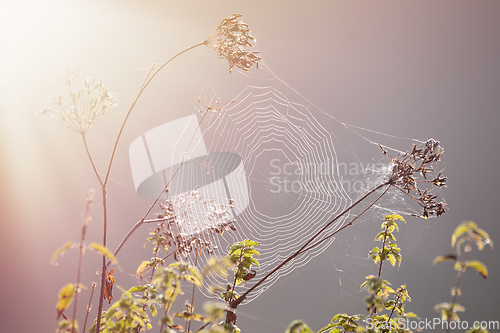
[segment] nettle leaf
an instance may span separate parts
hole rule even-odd
[[[52,256],[50,260],[50,264],[54,264],[56,261],[65,251],[73,246],[73,242],[68,242],[65,244],[55,252]]]
[[[477,260],[473,260],[471,261],[467,261],[465,264],[465,268],[468,269],[472,269],[476,270],[485,280],[488,276],[488,271],[486,266],[481,262]]]
[[[244,246],[248,247],[252,247],[260,245],[260,243],[255,241],[252,241],[247,239],[245,240],[244,241]]]
[[[382,231],[378,233],[375,238],[374,241],[382,241],[386,236],[385,237],[386,233],[385,231]]]
[[[457,240],[465,234],[474,229],[477,229],[477,224],[472,221],[466,221],[461,224],[457,227],[452,235],[451,246],[454,247],[455,245]]]
[[[202,315],[188,312],[186,311],[185,311],[181,313],[174,313],[174,315],[173,316],[190,320],[203,321],[207,321]]]
[[[118,265],[118,261],[117,260],[111,251],[105,247],[99,244],[95,243],[92,243],[87,246],[104,256],[109,260],[115,265]]]
[[[136,271],[136,277],[138,278],[142,276],[152,265],[153,263],[149,261],[142,261],[142,262],[138,267]]]
[[[438,256],[434,259],[433,264],[436,265],[442,262],[447,261],[452,261],[456,262],[458,258],[457,257],[455,254],[448,254],[450,255]]]
[[[373,256],[372,255],[372,254],[377,253],[378,253],[380,249],[379,249],[378,245],[377,247],[374,247],[369,253],[369,257]]]
[[[313,331],[311,329],[304,321],[300,320],[295,320],[288,326],[285,332],[286,333],[313,333]]]
[[[484,242],[484,244],[488,244],[492,250],[493,248],[493,242],[491,238],[488,233],[483,230],[479,228],[478,228],[474,231],[478,234],[483,238]]]
[[[392,254],[388,254],[387,258],[393,267],[395,266],[396,262],[396,257]]]
[[[63,320],[59,322],[58,330],[57,328],[56,333],[60,333],[73,332],[73,328],[75,332],[76,331],[78,330],[78,322],[75,320]]]
[[[385,217],[386,221],[394,222],[394,220],[400,220],[404,222],[405,223],[406,223],[405,219],[400,215],[396,214],[391,214],[393,215],[386,215]]]
[[[72,301],[73,297],[75,293],[75,285],[71,283],[66,285],[61,288],[59,293],[58,300],[56,307],[57,311],[57,319],[61,316],[64,311],[69,307]]]
[[[201,288],[202,288],[202,279],[197,276],[193,275],[181,275],[180,278],[192,283]]]

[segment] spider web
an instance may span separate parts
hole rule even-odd
[[[172,201],[180,198],[185,207],[182,232],[208,239],[215,245],[214,254],[223,257],[234,242],[249,239],[259,242],[260,262],[256,277],[236,290],[241,294],[283,261],[302,247],[312,235],[319,233],[316,241],[329,236],[354,218],[366,204],[346,213],[334,223],[320,232],[325,225],[366,193],[387,178],[392,167],[388,158],[382,152],[382,146],[392,158],[423,141],[397,137],[345,123],[337,119],[335,110],[325,111],[317,107],[279,78],[263,61],[249,73],[235,70],[230,76],[222,65],[213,65],[213,58],[202,51],[172,65],[177,68],[167,77],[162,78],[159,85],[171,108],[170,119],[184,119],[177,127],[179,133],[176,139],[169,142],[170,150],[180,152],[168,162],[169,168],[161,170],[163,182],[159,181],[156,189],[160,189],[175,174],[170,193]],[[357,297],[362,278],[377,269],[366,255],[374,245],[373,238],[380,229],[380,224],[384,215],[397,213],[407,217],[421,214],[421,208],[397,190],[389,190],[370,210],[365,213],[350,227],[295,258],[259,286],[245,301],[251,301],[275,283],[292,272],[307,269],[307,263],[326,252],[339,274],[339,283],[342,291]],[[429,225],[423,219],[402,225],[397,243],[405,244],[403,256],[413,249]],[[221,220],[213,217],[218,208],[225,221],[234,221],[235,230],[224,229],[222,233],[206,232],[216,227]],[[224,283],[222,278],[213,274],[204,282],[208,285]],[[210,254],[204,251],[201,259],[192,254],[187,258],[192,262],[206,260]],[[193,74],[189,81],[183,74],[187,71]],[[392,269],[388,267],[383,270],[390,273]]]

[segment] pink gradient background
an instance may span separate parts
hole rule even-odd
[[[119,106],[101,119],[89,137],[99,168],[105,168],[117,128],[144,77],[146,68],[159,58],[165,59],[186,47],[203,40],[222,18],[232,13],[241,13],[258,40],[258,46],[266,62],[278,76],[320,107],[343,121],[398,136],[439,139],[446,150],[446,172],[451,180],[445,197],[452,210],[437,221],[401,268],[394,283],[407,283],[413,299],[410,309],[425,318],[435,317],[432,307],[437,303],[449,300],[449,289],[455,279],[451,267],[434,267],[431,263],[435,256],[450,252],[449,238],[456,225],[464,219],[475,220],[500,244],[498,211],[500,181],[498,176],[500,133],[500,1],[295,1],[85,1],[5,1],[0,2],[0,190],[1,332],[54,332],[57,323],[55,305],[59,287],[75,280],[75,252],[68,252],[54,267],[48,264],[53,251],[69,240],[78,241],[87,190],[98,187],[78,136],[48,118],[36,114],[45,98],[63,87],[62,75],[69,64],[102,78],[119,100]],[[288,276],[255,301],[242,308],[238,323],[244,332],[283,332],[292,319],[304,319],[316,330],[327,324],[336,312],[363,313],[363,303],[341,293],[335,272],[326,251],[321,260],[306,271]],[[122,185],[112,183],[109,188],[111,220],[109,243],[113,248],[150,203],[134,195],[128,164],[128,145],[138,133],[159,124],[163,116],[156,114],[134,114],[115,163],[114,176]],[[466,275],[460,301],[468,310],[461,317],[465,320],[500,320],[498,309],[499,288],[498,247],[476,255],[489,266],[490,276],[486,282],[473,274]],[[141,230],[122,253],[120,284],[126,286],[135,281],[125,273],[134,270],[142,258],[150,258],[149,250],[142,247],[142,241],[149,230]],[[100,242],[101,224],[98,194],[87,236],[89,241]],[[85,258],[83,283],[89,286],[99,262],[99,257],[88,252]]]

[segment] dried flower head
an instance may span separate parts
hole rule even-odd
[[[445,213],[446,203],[443,201],[437,203],[437,195],[432,193],[432,189],[426,188],[422,188],[422,184],[432,185],[438,187],[446,187],[447,177],[442,176],[442,172],[439,172],[432,180],[428,179],[428,175],[435,172],[433,165],[439,161],[444,151],[437,141],[430,139],[421,146],[414,145],[411,151],[399,155],[392,160],[393,168],[388,183],[402,191],[408,195],[422,207],[423,211],[422,217],[427,218],[431,215],[435,214],[439,216]],[[424,179],[419,179],[420,174]]]
[[[227,102],[223,104],[222,104],[219,98],[217,98],[214,94],[210,94],[209,98],[202,89],[202,96],[198,98],[198,101],[201,107],[199,111],[200,113],[204,114],[207,112],[212,112],[216,113],[219,118],[221,117],[223,108],[228,105],[234,101]]]
[[[160,235],[165,239],[167,246],[175,246],[176,250],[174,256],[180,255],[184,257],[195,251],[201,252],[205,251],[212,255],[215,246],[212,240],[208,236],[236,230],[231,211],[233,204],[231,199],[226,203],[221,203],[217,200],[213,199],[206,200],[199,194],[198,190],[192,190],[179,195],[173,200],[168,199],[160,205],[163,211],[157,216],[168,221],[162,222],[154,231],[156,239]]]
[[[250,35],[250,30],[247,24],[238,19],[243,15],[237,14],[232,14],[223,20],[211,34],[207,38],[204,42],[204,44],[216,51],[220,58],[228,60],[229,66],[229,72],[235,66],[248,72],[253,64],[257,64],[258,69],[258,61],[262,59],[258,55],[259,51],[247,51],[246,47],[253,47],[253,45],[249,42],[255,40],[253,36]]]
[[[43,107],[39,114],[46,114],[60,123],[74,131],[81,134],[87,133],[93,126],[99,117],[105,114],[108,109],[115,106],[117,101],[111,95],[108,88],[104,85],[102,80],[98,81],[94,79],[86,79],[83,83],[83,89],[74,90],[73,83],[79,75],[78,70],[68,69],[66,80],[70,98],[68,103],[63,103],[65,102],[62,94],[57,97],[50,98]]]

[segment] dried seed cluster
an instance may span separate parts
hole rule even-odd
[[[175,258],[179,255],[185,257],[196,251],[200,252],[207,251],[208,254],[212,254],[216,246],[208,236],[237,230],[234,225],[235,221],[231,214],[231,210],[233,206],[232,199],[226,203],[220,204],[213,200],[204,200],[196,189],[188,192],[181,194],[173,200],[168,199],[160,205],[163,211],[157,217],[168,221],[160,223],[153,233],[164,238],[168,246],[176,246]],[[199,203],[205,207],[200,215]]]
[[[229,66],[229,72],[235,66],[244,70],[249,71],[253,64],[257,64],[258,69],[258,61],[262,59],[258,56],[259,52],[257,51],[247,51],[246,47],[253,47],[253,45],[249,42],[255,40],[253,36],[251,36],[249,26],[240,20],[238,19],[243,15],[237,14],[233,14],[223,20],[217,27],[207,38],[204,42],[204,44],[216,51],[220,58],[228,60]]]
[[[68,68],[66,80],[70,98],[69,103],[65,103],[63,96],[53,97],[49,99],[38,114],[46,114],[60,123],[74,131],[81,134],[85,134],[92,128],[99,117],[105,114],[107,110],[116,105],[117,101],[111,94],[108,88],[104,85],[102,80],[98,81],[94,79],[85,79],[83,83],[83,89],[74,90],[73,83],[79,74],[79,71]]]
[[[437,202],[437,195],[432,193],[432,189],[426,188],[422,188],[422,184],[431,184],[437,187],[446,187],[447,177],[442,176],[442,172],[437,173],[432,180],[428,179],[428,175],[434,173],[433,165],[439,161],[444,151],[437,141],[430,139],[421,146],[413,145],[411,152],[407,152],[399,155],[392,161],[394,165],[389,179],[388,183],[404,192],[417,202],[423,209],[423,217],[427,218],[431,215],[435,214],[439,216],[445,213],[446,203],[443,201]],[[418,180],[419,173],[424,179]]]
[[[209,98],[202,89],[202,94],[203,95],[198,98],[198,103],[200,104],[200,108],[199,112],[202,114],[206,114],[208,112],[212,112],[217,114],[218,118],[222,117],[222,112],[224,108],[228,105],[234,101],[227,102],[223,104],[222,103],[219,98],[217,98],[215,94],[210,94]]]

